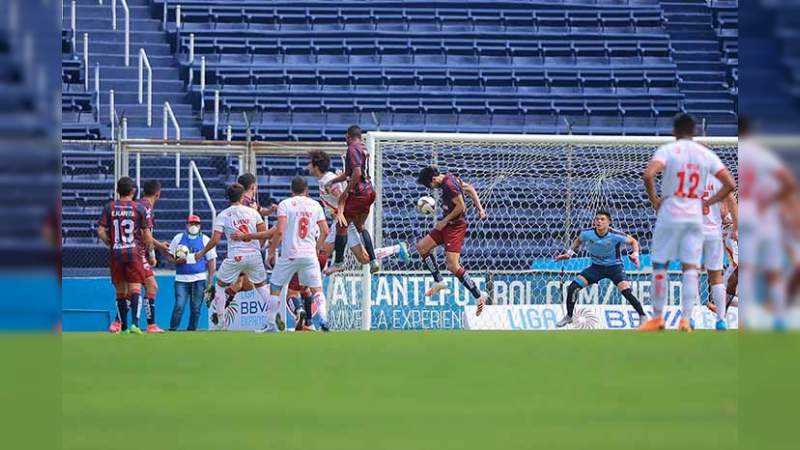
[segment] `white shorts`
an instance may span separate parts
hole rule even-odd
[[[723,270],[724,264],[724,245],[721,235],[704,235],[702,254],[702,263],[707,271],[719,271]]]
[[[361,237],[353,223],[349,223],[348,230],[347,237],[348,235],[347,246],[348,248],[352,248],[358,245],[362,245]],[[337,232],[337,228],[338,224],[336,220],[334,220],[326,237],[325,244],[334,244]]]
[[[739,247],[741,255],[746,263],[752,264],[760,270],[775,271],[780,270],[784,267],[785,252],[783,239],[781,235],[768,235],[761,233],[740,233]]]
[[[678,261],[684,264],[700,265],[703,251],[703,235],[701,223],[690,223],[663,225],[659,225],[657,222],[653,232],[652,255],[652,261],[655,263],[667,263],[671,261]]]
[[[255,284],[265,283],[267,277],[265,267],[260,252],[255,252],[239,256],[229,256],[225,258],[216,273],[217,280],[227,284],[232,284],[237,280],[240,274],[245,274]]]
[[[317,256],[306,256],[295,258],[279,258],[272,272],[270,279],[270,284],[274,286],[285,286],[289,284],[295,273],[298,273],[299,285],[313,288],[322,287],[322,278],[320,266]]]

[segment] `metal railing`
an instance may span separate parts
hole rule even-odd
[[[84,32],[83,37],[83,56],[85,76],[84,85],[86,93],[89,91],[89,34]]]
[[[213,136],[214,140],[218,140],[219,116],[220,98],[220,94],[219,90],[215,90],[214,95],[214,127]]]
[[[77,22],[77,0],[72,0],[71,5],[71,15],[70,20],[71,32],[71,36],[72,52],[74,53],[76,50],[76,44]]]
[[[190,215],[194,214],[194,177],[196,177],[203,194],[212,214],[212,220],[217,216],[216,210],[207,188],[199,171],[193,159],[189,163],[188,173],[189,195],[189,213]]]
[[[115,130],[115,126],[117,118],[117,114],[115,108],[115,94],[113,89],[109,89],[109,115],[111,136],[113,140],[116,140]]]
[[[144,49],[140,47],[139,51],[138,74],[138,103],[142,105],[144,96],[143,89],[143,77],[144,75],[143,70],[146,65],[148,74],[147,97],[147,125],[152,127],[152,68],[146,53]]]
[[[121,4],[124,11],[125,20],[124,41],[124,59],[125,65],[127,68],[130,64],[130,10],[128,5],[127,0],[121,0]],[[112,5],[112,10],[116,12],[116,7]],[[116,20],[113,21],[115,28],[116,26]]]
[[[176,117],[169,102],[164,102],[163,113],[163,137],[164,141],[169,140],[169,131],[168,126],[170,120],[175,130],[175,140],[180,141],[181,139],[181,130]],[[180,187],[180,161],[181,155],[178,151],[175,158],[176,181],[175,179],[176,187]]]
[[[94,73],[94,83],[96,102],[96,118],[98,122],[100,121],[101,107],[100,84],[100,64],[96,62]]]
[[[201,59],[200,85],[201,101],[201,120],[204,116],[205,104],[205,96],[204,96],[206,81],[206,60],[205,56],[202,56]]]
[[[188,59],[189,69],[189,74],[188,85],[190,88],[193,84],[194,73],[193,66],[195,56],[195,34],[190,32],[189,49],[189,55]]]

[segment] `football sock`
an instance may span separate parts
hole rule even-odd
[[[276,328],[276,318],[279,311],[280,301],[279,297],[271,294],[269,284],[256,288],[258,293],[266,303],[267,328]]]
[[[345,249],[347,242],[347,234],[341,235],[337,234],[335,240],[334,261],[336,265],[343,263],[345,254]]]
[[[217,326],[221,327],[224,321],[225,314],[226,296],[226,289],[222,289],[218,287],[215,291],[215,294],[213,302],[217,316]]]
[[[681,311],[683,319],[687,320],[691,319],[697,297],[699,296],[699,283],[697,270],[693,269],[683,271],[682,280],[681,305],[682,307]]]
[[[786,293],[785,284],[780,281],[779,282],[773,283],[768,287],[769,297],[773,306],[774,315],[778,318],[783,318],[785,311],[787,294]]]
[[[716,307],[716,314],[718,319],[725,319],[726,313],[726,288],[724,284],[716,284],[711,287],[711,296]]]
[[[120,301],[124,301],[127,302],[127,297],[126,299],[125,294],[116,294],[115,303],[117,307],[117,312],[115,320],[117,322],[121,322],[122,313],[119,307]]]
[[[572,318],[574,310],[576,303],[576,293],[582,288],[577,282],[573,281],[568,287],[567,294],[567,316]]]
[[[149,293],[146,299],[146,313],[147,325],[151,325],[155,324],[156,319],[155,314],[155,296],[151,297]]]
[[[327,324],[328,320],[327,306],[327,302],[324,295],[321,291],[313,294],[313,303],[317,305],[317,311],[319,318],[321,324]]]
[[[310,326],[312,322],[313,309],[312,304],[314,300],[313,295],[304,295],[303,298],[304,308],[306,312],[305,325]]]
[[[437,263],[433,251],[431,253],[422,257],[423,262],[425,266],[429,271],[433,275],[434,280],[438,283],[444,280],[438,268],[438,264]]]
[[[370,262],[374,261],[376,260],[376,256],[371,236],[368,230],[361,230],[361,235],[362,241],[369,258]]]
[[[470,291],[474,298],[478,299],[481,295],[481,293],[477,286],[471,278],[466,272],[462,266],[455,274],[459,279],[464,286]]]
[[[627,288],[621,292],[623,296],[630,304],[636,311],[640,316],[644,316],[645,313],[641,304],[638,300],[634,295],[631,288]]]
[[[141,311],[140,304],[140,293],[133,293],[130,297],[130,307],[132,315],[132,319],[131,324],[138,327],[140,323],[140,315]]]
[[[128,311],[129,307],[128,304],[128,300],[123,298],[124,299],[117,299],[117,307],[122,329],[123,331],[128,329]]]
[[[658,268],[654,263],[653,278],[651,286],[651,295],[654,314],[654,317],[663,318],[664,310],[667,298],[667,273],[665,264]]]

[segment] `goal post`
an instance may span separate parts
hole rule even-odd
[[[425,165],[436,165],[441,171],[454,173],[475,187],[488,214],[487,220],[479,220],[467,197],[469,228],[461,260],[464,267],[484,290],[490,284],[495,303],[501,305],[559,304],[569,281],[589,263],[585,254],[564,263],[555,263],[552,256],[566,248],[581,229],[590,228],[597,209],[609,210],[612,216],[612,226],[635,236],[642,245],[644,268],[637,270],[624,258],[636,292],[649,303],[649,256],[655,213],[650,206],[641,181],[641,174],[657,148],[675,139],[671,137],[644,136],[510,135],[494,134],[369,132],[365,140],[374,164],[373,177],[377,193],[371,224],[376,247],[402,241],[411,247],[431,229],[438,217],[422,217],[415,210],[416,199],[429,191],[416,184],[416,175]],[[735,175],[737,171],[738,138],[713,138],[697,137],[697,141],[709,147],[718,154]],[[625,300],[606,282],[580,292],[579,303],[625,305]],[[405,266],[391,262],[384,264],[386,275],[415,274],[431,281],[415,251],[411,263]],[[462,306],[467,311],[474,302],[457,281],[449,279],[450,290],[440,304]],[[372,314],[381,314],[380,287],[373,287]],[[674,305],[679,297],[680,280],[674,273],[675,291],[669,298]],[[439,256],[440,269],[445,275],[444,258]],[[705,286],[701,290],[702,299],[707,297]],[[464,328],[471,321],[464,317]]]

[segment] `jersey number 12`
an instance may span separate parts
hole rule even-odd
[[[678,189],[675,191],[674,196],[679,197],[684,197],[694,199],[698,198],[697,193],[697,189],[700,183],[700,173],[697,171],[688,172],[688,180],[690,184],[688,190],[688,194],[685,190],[687,178],[687,172],[682,170],[677,172],[678,180]]]

